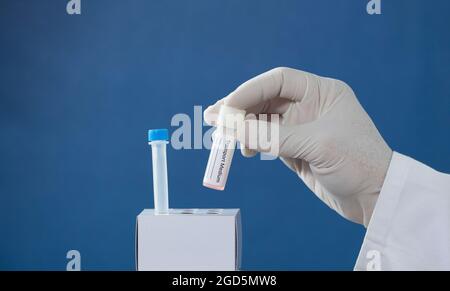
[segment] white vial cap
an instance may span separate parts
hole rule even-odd
[[[235,130],[239,128],[243,125],[244,120],[246,111],[244,110],[238,109],[225,105],[221,105],[217,122],[217,125],[220,126],[231,129],[235,129]]]

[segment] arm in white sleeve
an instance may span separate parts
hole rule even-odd
[[[441,173],[425,165],[399,153],[394,153],[388,170],[387,175],[370,221],[362,247],[354,270],[450,270],[450,175]]]

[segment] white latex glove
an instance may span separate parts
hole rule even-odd
[[[282,161],[301,178],[308,187],[326,204],[347,219],[367,226],[371,216],[383,183],[392,155],[392,151],[382,138],[372,121],[360,104],[351,88],[344,82],[288,68],[276,68],[247,81],[226,97],[206,109],[204,113],[204,119],[209,125],[214,125],[220,105],[224,104],[239,109],[244,109],[248,113],[274,113],[280,115],[279,155]],[[238,136],[243,155],[248,157],[263,149],[257,147],[248,149],[254,143],[249,143],[249,135],[247,130],[247,136]],[[246,128],[253,128],[250,123],[260,123],[265,121],[246,119]]]

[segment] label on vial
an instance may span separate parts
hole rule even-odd
[[[222,190],[225,186],[234,151],[236,144],[235,139],[227,136],[221,135],[217,135],[214,140],[211,150],[204,178],[203,183],[207,186],[215,188]]]

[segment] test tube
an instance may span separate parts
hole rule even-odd
[[[246,111],[237,109],[225,105],[221,105],[217,122],[217,127],[212,136],[213,142],[210,153],[203,181],[203,185],[206,187],[217,190],[224,190],[230,169],[232,160],[236,146],[236,132],[242,125]]]
[[[167,165],[166,150],[166,146],[168,143],[168,129],[155,129],[148,131],[148,141],[151,146],[152,152],[152,160],[153,180],[154,202],[155,214],[168,214],[169,210],[168,191]]]

